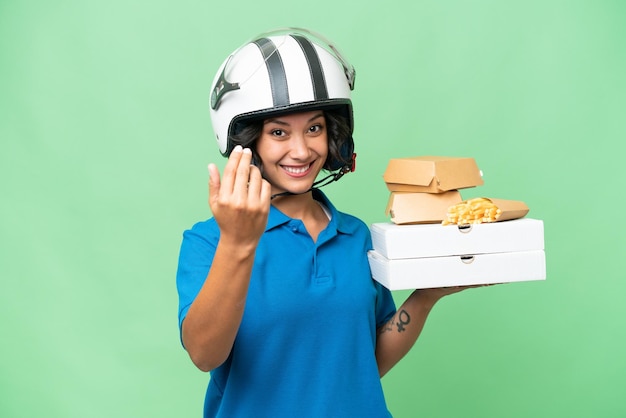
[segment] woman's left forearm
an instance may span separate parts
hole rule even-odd
[[[439,298],[439,295],[433,295],[431,291],[415,290],[399,308],[395,314],[386,324],[379,328],[377,332],[376,355],[380,377],[384,376],[412,347],[421,333],[425,324],[427,318],[432,308]]]

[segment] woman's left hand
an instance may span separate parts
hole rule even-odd
[[[419,289],[418,291],[421,295],[424,298],[431,301],[433,304],[443,297],[460,292],[467,289],[477,288],[482,287],[492,286],[495,284],[480,284],[476,285],[469,285],[459,286],[443,287],[433,288]]]

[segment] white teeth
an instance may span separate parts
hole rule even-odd
[[[309,169],[309,165],[304,167],[299,167],[283,166],[283,167],[287,172],[295,174],[300,174],[305,172]]]

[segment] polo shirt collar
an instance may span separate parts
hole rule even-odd
[[[355,231],[355,226],[353,222],[349,222],[346,215],[338,211],[323,192],[318,189],[313,189],[313,198],[324,204],[329,210],[331,214],[331,219],[328,227],[336,228],[337,231],[341,233],[350,234]],[[271,205],[265,232],[293,220],[275,207],[275,206]]]

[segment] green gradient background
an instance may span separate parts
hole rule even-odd
[[[174,278],[182,230],[210,215],[206,202],[207,163],[223,163],[213,139],[207,108],[209,84],[221,60],[250,36],[277,26],[294,25],[312,28],[335,40],[357,69],[355,98],[358,171],[325,189],[337,206],[369,223],[383,221],[388,192],[381,178],[389,158],[431,154],[475,157],[484,173],[485,186],[464,192],[466,198],[479,195],[524,200],[531,208],[530,216],[545,220],[547,280],[475,289],[445,299],[435,308],[417,345],[382,381],[394,417],[626,417],[626,325],[623,216],[623,144],[626,137],[626,3],[619,1],[393,1],[367,8],[362,2],[222,1],[219,8],[206,1],[0,1],[0,417],[200,417],[207,375],[195,370],[178,343]],[[397,292],[398,303],[408,294]]]

